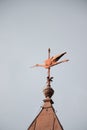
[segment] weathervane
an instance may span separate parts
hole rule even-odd
[[[50,68],[61,63],[63,63],[69,61],[68,59],[67,59],[60,61],[59,60],[62,56],[66,54],[66,52],[59,54],[58,54],[55,56],[50,57],[50,47],[48,50],[48,60],[47,58],[44,62],[44,64],[37,64],[31,67],[45,67],[43,68],[48,69],[47,83],[47,86],[50,87],[50,82],[52,81],[53,77],[50,77]]]

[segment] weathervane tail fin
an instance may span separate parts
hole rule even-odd
[[[53,64],[51,67],[56,65],[59,64],[70,61],[67,59],[60,61]]]

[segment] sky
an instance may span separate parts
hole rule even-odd
[[[0,130],[26,130],[37,115],[40,111],[43,104],[43,99],[45,98],[43,94],[43,90],[46,86],[47,69],[41,68],[34,68],[32,69],[29,67],[37,63],[42,63],[47,58],[47,54],[48,48],[51,48],[51,56],[67,51],[67,54],[61,58],[63,59],[69,59],[70,61],[66,63],[56,66],[51,69],[51,74],[54,78],[51,86],[55,91],[55,92],[52,98],[54,102],[53,106],[60,121],[63,126],[64,130],[87,130],[87,67],[87,31],[87,1],[85,0],[39,0],[0,0]]]

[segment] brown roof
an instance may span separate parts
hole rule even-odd
[[[44,100],[44,104],[40,112],[31,124],[28,129],[29,130],[63,130],[63,128],[57,116],[56,115],[55,111],[52,105],[52,100],[48,97]]]

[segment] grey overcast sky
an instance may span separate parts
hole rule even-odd
[[[42,68],[38,68],[30,69],[30,65],[31,66],[37,63],[42,63],[47,57],[47,51],[50,46],[51,50],[51,56],[65,51],[68,53],[62,58],[67,58],[71,60],[67,63],[56,66],[51,70],[51,75],[54,76],[54,80],[52,86],[55,91],[53,98],[55,111],[58,117],[65,130],[87,130],[87,56],[87,0],[0,0],[0,130],[26,130],[35,117],[39,112],[43,103],[44,96],[43,94],[43,90],[46,86],[46,82],[47,70]]]

